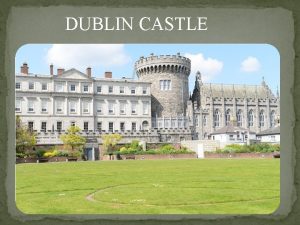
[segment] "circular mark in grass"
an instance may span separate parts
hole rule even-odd
[[[253,189],[249,190],[245,190],[242,188],[228,188],[204,186],[205,185],[200,186],[196,184],[195,186],[185,186],[185,184],[156,182],[158,183],[138,183],[122,184],[103,188],[89,194],[86,199],[93,202],[124,205],[158,206],[189,206],[221,204],[240,202],[250,202],[279,199],[278,194],[267,189],[260,189],[260,191]]]

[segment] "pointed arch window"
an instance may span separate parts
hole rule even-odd
[[[270,116],[270,126],[273,127],[275,126],[275,119],[276,115],[274,110],[272,110]]]
[[[248,113],[248,126],[251,127],[253,126],[254,115],[253,114],[253,110],[250,110]]]
[[[262,109],[259,114],[259,123],[260,127],[264,127],[264,123],[265,119],[264,112]]]
[[[242,127],[243,123],[242,125],[242,111],[240,108],[237,112],[237,125],[238,127]]]
[[[225,119],[226,125],[228,125],[230,121],[230,113],[231,115],[230,109],[228,109],[226,110]]]
[[[220,123],[220,112],[217,108],[214,112],[214,127],[219,127]]]

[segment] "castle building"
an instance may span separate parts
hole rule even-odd
[[[148,57],[140,57],[135,64],[135,72],[138,78],[137,80],[125,78],[119,79],[114,79],[111,72],[105,72],[104,78],[92,77],[92,68],[87,68],[85,74],[75,69],[65,70],[59,67],[54,75],[53,65],[50,65],[50,74],[46,75],[29,73],[29,68],[26,63],[22,64],[20,73],[16,73],[16,92],[15,111],[30,130],[38,131],[38,137],[43,137],[43,144],[55,144],[60,143],[59,134],[66,131],[70,126],[75,125],[79,126],[83,133],[90,133],[96,137],[103,133],[121,133],[125,140],[139,139],[148,142],[176,142],[194,139],[198,140],[211,139],[218,129],[227,126],[231,120],[236,121],[236,126],[247,130],[249,134],[257,133],[275,126],[275,119],[280,117],[280,100],[279,93],[275,96],[264,81],[259,85],[219,84],[203,83],[200,72],[197,73],[193,94],[189,97],[189,90],[188,81],[191,69],[191,60],[179,54],[175,55],[166,55],[156,56],[152,54]]]
[[[280,116],[280,100],[279,93],[275,96],[269,88],[264,79],[260,85],[221,84],[203,83],[201,78],[201,74],[199,71],[196,75],[195,87],[190,100],[189,109],[190,114],[189,115],[195,128],[195,134],[197,139],[209,139],[212,133],[219,129],[228,125],[231,120],[236,121],[238,127],[249,129],[252,132],[257,133],[275,126],[276,124],[276,118]]]
[[[72,125],[77,125],[84,131],[101,131],[103,130],[113,132],[131,130],[146,130],[150,128],[151,124],[151,106],[150,83],[142,81],[129,79],[112,79],[112,72],[106,72],[104,78],[93,78],[91,75],[91,68],[87,68],[86,73],[83,73],[75,69],[64,71],[64,69],[59,68],[56,75],[53,74],[53,65],[50,66],[50,75],[30,74],[28,65],[25,62],[21,68],[21,73],[16,74],[16,101],[15,109],[16,115],[20,115],[22,122],[26,124],[30,130],[34,130],[40,132],[64,132]]]

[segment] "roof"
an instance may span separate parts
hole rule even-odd
[[[257,134],[257,136],[271,135],[274,134],[280,134],[280,125],[278,126],[276,126],[262,131]]]
[[[203,85],[201,88],[204,93],[211,94],[212,97],[223,97],[227,98],[238,97],[243,97],[245,96],[254,98],[256,97],[261,98],[265,98],[268,96],[273,98],[275,97],[274,95],[268,87],[268,86],[263,84],[261,85],[253,85],[233,84],[223,84],[207,83],[203,83]]]
[[[231,123],[229,123],[229,124],[217,130],[210,134],[213,134],[211,135],[220,134],[230,134],[238,132],[236,131],[243,132],[248,132],[252,134],[255,134],[255,132],[253,132],[248,129],[236,126],[235,126]]]

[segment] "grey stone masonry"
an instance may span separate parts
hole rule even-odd
[[[188,78],[190,73],[191,63],[190,59],[182,56],[178,53],[177,55],[166,55],[156,56],[152,55],[148,57],[142,57],[135,63],[135,67],[136,73],[140,81],[151,82],[151,92],[152,96],[151,101],[152,117],[175,117],[181,115],[185,116],[187,103],[189,96],[188,82]]]

